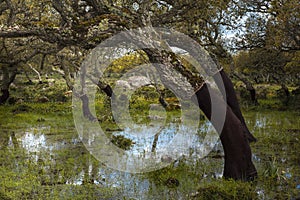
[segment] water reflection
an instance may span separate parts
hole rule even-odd
[[[199,132],[196,134],[191,133],[193,142],[190,146],[190,151],[171,164],[176,168],[184,164],[191,167],[185,171],[183,171],[179,180],[180,184],[176,189],[171,189],[163,185],[156,184],[155,177],[148,178],[147,174],[134,174],[117,171],[106,167],[95,159],[89,154],[73,129],[60,130],[59,133],[54,132],[49,126],[32,128],[17,131],[16,133],[8,131],[1,131],[0,144],[1,148],[17,148],[18,146],[24,148],[31,157],[33,161],[42,163],[45,174],[42,184],[46,185],[57,184],[61,184],[80,185],[90,183],[98,185],[102,187],[116,188],[121,192],[121,196],[129,197],[139,199],[152,199],[159,198],[163,195],[166,199],[186,199],[186,195],[196,190],[200,180],[194,180],[186,174],[201,173],[202,178],[207,180],[212,179],[221,178],[223,169],[222,148],[219,141],[215,145],[215,137],[219,136],[213,133],[213,129],[210,123],[206,121],[199,125]],[[258,168],[263,168],[268,156],[277,154],[279,158],[277,161],[280,165],[280,172],[287,180],[298,180],[294,187],[300,190],[299,179],[300,175],[295,173],[293,170],[296,166],[290,159],[297,154],[287,144],[279,149],[271,149],[270,152],[262,152],[262,147],[254,148],[253,159]],[[291,117],[283,117],[277,114],[255,113],[251,113],[246,116],[247,123],[257,137],[263,134],[270,134],[274,132],[273,127],[281,127],[280,131],[284,128],[293,125],[294,129],[300,128],[295,119]],[[156,136],[151,133],[153,129],[157,130],[158,128],[154,126],[142,126],[131,128],[127,128],[121,131],[114,131],[112,135],[122,135],[127,138],[132,139],[135,143],[129,151],[136,154],[147,151],[153,151],[153,142]],[[155,150],[158,150],[168,144],[176,135],[176,130],[178,130],[178,124],[172,123],[159,133]],[[259,186],[257,189],[258,198],[263,199],[268,198],[268,193],[263,186]],[[213,154],[201,160],[201,153],[208,147],[213,150]],[[204,166],[212,166],[209,169],[200,168]],[[140,131],[145,137],[138,137]],[[188,132],[188,127],[181,127]],[[203,143],[204,137],[210,135]],[[186,187],[188,181],[189,188]],[[206,164],[201,165],[201,162]]]
[[[42,181],[42,185],[64,184],[79,185],[91,183],[105,187],[117,188],[121,190],[123,196],[146,199],[152,198],[160,196],[162,191],[166,195],[175,198],[187,195],[182,192],[169,193],[168,188],[162,189],[153,182],[148,179],[144,174],[134,174],[117,171],[106,167],[96,160],[88,153],[75,132],[68,136],[69,130],[59,131],[63,133],[56,133],[52,132],[51,127],[37,127],[35,128],[30,128],[24,131],[20,131],[16,134],[16,138],[22,148],[26,149],[32,160],[40,163],[45,171],[45,176],[48,179]],[[189,153],[185,158],[190,157],[184,161],[189,165],[193,165],[199,161],[199,153],[209,146],[211,149],[215,147],[215,137],[219,136],[212,133],[214,130],[209,122],[204,122],[199,128],[198,134],[193,134],[193,144]],[[126,129],[122,131],[116,131],[112,133],[115,135],[123,135],[129,139],[133,139],[135,143],[129,151],[135,153],[150,151],[153,144],[154,136],[146,137],[136,137],[137,133],[131,134],[131,131],[139,131],[143,133],[150,132],[151,134],[152,128],[157,129],[157,127],[140,126],[138,129]],[[158,138],[156,150],[168,144],[174,137],[178,128],[177,124],[173,123],[160,133]],[[222,162],[220,162],[220,167],[215,174],[205,173],[203,178],[214,177],[221,177],[222,171]],[[204,144],[202,140],[207,132],[211,132],[210,139],[209,137]],[[188,127],[183,127],[186,132],[188,132]],[[173,165],[178,165],[178,161]],[[159,190],[160,193],[154,192]]]
[[[50,151],[53,147],[53,145],[47,145],[46,143],[46,139],[44,134],[40,134],[36,135],[32,133],[34,132],[25,132],[24,136],[20,138],[22,145],[22,147],[26,149],[29,152],[38,152],[40,151],[49,149]]]
[[[263,115],[259,114],[257,114],[257,115],[254,128],[265,128],[267,123],[267,117]]]
[[[171,149],[168,155],[169,157],[178,152],[181,155],[176,155],[173,157],[179,157],[184,155],[189,157],[202,158],[208,154],[215,146],[219,142],[219,138],[213,127],[210,122],[206,121],[199,126],[198,133],[196,134],[190,130],[187,126],[180,125],[177,123],[171,123],[167,126],[160,128],[161,127],[143,125],[135,126],[131,126],[131,128],[126,128],[122,131],[117,131],[112,134],[115,135],[121,135],[126,138],[130,139],[135,143],[129,151],[129,155],[133,155],[143,157],[147,156],[147,153],[152,152],[159,152],[167,148]],[[156,135],[152,133],[156,131]],[[176,140],[173,138],[177,137]]]

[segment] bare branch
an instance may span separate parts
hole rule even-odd
[[[42,83],[42,79],[40,74],[38,70],[35,69],[32,65],[28,63],[29,68],[31,69],[38,75],[39,83]]]

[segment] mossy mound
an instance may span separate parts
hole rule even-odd
[[[255,187],[252,187],[250,183],[243,183],[232,181],[222,181],[222,183],[215,184],[211,183],[208,184],[210,185],[204,186],[199,188],[196,193],[191,195],[190,199],[205,200],[217,199],[228,200],[238,200],[242,199],[245,200],[249,200],[258,199],[257,193],[255,191]]]

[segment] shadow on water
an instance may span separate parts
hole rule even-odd
[[[46,188],[48,192],[51,188],[60,186],[64,187],[70,185],[72,189],[61,189],[59,196],[69,192],[69,196],[78,195],[75,191],[81,186],[88,185],[92,191],[101,188],[108,188],[107,194],[100,199],[162,199],[189,199],[190,195],[196,193],[200,185],[216,180],[221,180],[223,167],[223,151],[219,141],[215,143],[217,135],[211,134],[209,139],[203,140],[207,132],[213,131],[210,123],[203,121],[199,127],[199,132],[190,137],[192,142],[187,152],[180,155],[168,166],[157,171],[139,174],[121,172],[107,167],[90,155],[80,140],[74,128],[58,127],[54,129],[51,125],[26,128],[15,130],[1,130],[0,144],[1,152],[1,167],[5,166],[16,167],[20,172],[27,166],[26,173],[32,173],[33,181]],[[266,181],[258,181],[255,190],[258,199],[270,199],[278,197],[280,192],[289,193],[292,189],[291,200],[295,192],[300,192],[300,160],[299,155],[300,125],[299,118],[294,114],[283,112],[261,113],[248,112],[246,116],[247,123],[259,141],[252,145],[254,161],[257,167],[262,180],[269,180],[270,185],[265,185]],[[127,128],[123,130],[110,131],[112,135],[121,135],[133,141],[133,146],[127,151],[135,154],[158,150],[169,143],[177,135],[178,124],[171,123],[154,136],[151,129],[160,129],[154,125]],[[203,155],[203,149],[209,147],[211,151],[208,155]],[[144,134],[149,133],[148,137],[138,137],[140,131]],[[18,156],[11,156],[13,151],[18,152]],[[189,127],[181,127],[188,133]],[[94,193],[95,196],[102,195]],[[97,188],[90,187],[92,185]]]

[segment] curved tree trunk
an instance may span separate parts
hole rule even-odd
[[[253,180],[257,175],[256,169],[252,162],[252,157],[250,145],[247,138],[249,134],[247,132],[243,123],[235,113],[238,106],[233,105],[236,101],[231,101],[232,105],[227,104],[222,96],[218,96],[215,92],[208,90],[208,85],[199,74],[193,73],[181,63],[180,58],[169,48],[171,50],[159,50],[162,48],[156,48],[156,45],[151,38],[144,38],[150,34],[143,34],[142,30],[140,33],[140,38],[134,37],[137,46],[141,46],[143,51],[147,54],[149,60],[157,70],[160,76],[161,82],[174,92],[179,97],[183,99],[192,99],[211,121],[219,134],[225,153],[224,178],[232,178],[236,180]],[[212,118],[212,113],[211,109],[212,104],[211,99],[215,100],[216,110],[225,112],[225,120],[224,125],[222,120]],[[234,92],[234,90],[231,82],[228,82],[225,72],[222,77],[227,84],[227,92]],[[82,88],[84,88],[86,73],[86,69],[82,68],[82,78],[81,80]],[[235,92],[233,95],[228,95],[234,98]],[[130,38],[130,34],[125,36]],[[180,73],[174,73],[174,70],[178,72]],[[218,114],[216,118],[220,118]]]
[[[223,94],[223,96],[226,96],[226,101],[227,103],[234,113],[237,116],[244,126],[245,131],[247,135],[248,140],[251,142],[256,141],[255,137],[251,134],[246,124],[240,109],[239,105],[233,85],[231,81],[226,74],[223,69],[219,71],[220,75],[220,76],[216,76],[216,72],[211,73],[211,69],[205,69],[205,66],[202,66],[206,72],[207,74],[211,74],[220,90],[221,91],[223,91],[223,86],[226,94]],[[201,50],[199,52],[198,46],[191,42],[187,43],[183,42],[185,41],[184,37],[180,34],[177,35],[178,40],[174,40],[174,38],[169,36],[168,34],[163,35],[163,36],[168,42],[170,44],[173,46],[177,46],[178,45],[184,48],[188,49],[192,56],[196,56],[204,54]],[[258,103],[256,97],[256,93],[254,88],[250,82],[248,81],[246,85],[248,86],[247,88],[250,92],[252,101],[256,104]],[[214,58],[212,58],[216,64],[217,66],[218,64],[220,69],[221,68],[215,56],[212,57]],[[219,79],[219,78],[221,75],[221,79]],[[247,81],[246,79],[243,81]]]
[[[1,94],[0,99],[0,105],[5,103],[9,97],[9,89],[1,89],[2,96]]]
[[[219,87],[221,87],[222,82],[225,88],[225,93],[227,93],[222,95],[225,96],[226,96],[226,101],[229,106],[232,110],[233,112],[241,122],[242,123],[247,134],[247,139],[248,137],[249,142],[255,142],[256,140],[256,138],[252,135],[247,126],[244,118],[241,111],[234,88],[232,81],[229,78],[223,69],[219,71],[221,72],[220,73],[222,80],[219,80],[218,76],[213,76],[214,79],[218,86]],[[255,89],[252,87],[254,89],[249,92],[252,93],[254,92],[254,96],[255,102],[257,102],[255,93]]]
[[[237,112],[240,111],[238,106],[232,104],[233,109],[225,102],[224,99],[213,92],[208,90],[209,86],[200,79],[188,71],[174,55],[171,56],[173,60],[169,61],[170,56],[165,56],[166,51],[161,53],[157,50],[149,49],[144,49],[144,50],[148,56],[151,63],[162,63],[163,65],[154,65],[159,72],[164,83],[170,83],[174,85],[183,95],[190,94],[185,85],[180,83],[180,77],[174,77],[170,71],[171,67],[175,69],[183,76],[187,79],[197,92],[191,98],[198,101],[195,102],[204,113],[210,121],[211,119],[211,99],[215,100],[219,110],[226,108],[226,113],[225,122],[222,130],[218,130],[217,127],[221,127],[219,123],[223,122],[216,120],[211,121],[218,131],[224,150],[225,154],[224,177],[227,178],[232,178],[236,180],[253,180],[257,175],[256,169],[252,162],[252,156],[250,146],[247,137],[252,136],[248,130],[244,127],[246,127],[236,114],[234,113],[233,108]],[[234,92],[234,90],[231,82],[228,82],[228,78],[225,73],[223,73],[224,84],[228,86],[226,92]],[[235,93],[228,95],[230,98],[234,98]],[[232,103],[237,103],[237,101],[229,101]],[[198,89],[201,84],[202,81],[202,87]],[[180,92],[178,96],[181,96]]]
[[[232,178],[236,180],[253,180],[257,176],[257,172],[255,167],[252,162],[252,156],[250,146],[247,138],[244,132],[244,127],[240,120],[236,116],[230,107],[227,104],[226,116],[224,126],[220,133],[220,138],[224,149],[225,157],[225,161],[224,170],[223,174],[225,178]],[[208,85],[204,85],[200,90],[195,93],[197,98],[199,107],[204,113],[208,119],[211,119],[211,102],[210,98],[214,98],[214,99],[221,108],[226,103],[220,97],[213,93],[208,91]],[[215,124],[212,125],[216,126]]]

